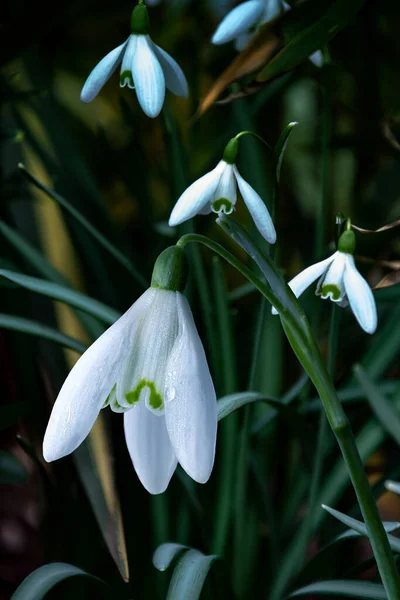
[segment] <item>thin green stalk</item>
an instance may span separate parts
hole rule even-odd
[[[257,248],[243,228],[233,220],[225,217],[217,219],[220,226],[239,244],[244,248],[257,263],[263,272],[273,290],[262,280],[219,244],[207,238],[193,234],[185,236],[178,241],[179,246],[195,241],[205,244],[229,262],[254,284],[279,312],[283,328],[290,343],[300,362],[308,373],[318,392],[332,430],[335,435],[347,467],[368,532],[370,541],[382,580],[389,600],[400,600],[400,580],[387,537],[354,439],[350,424],[338,398],[328,373],[320,355],[319,350],[306,318],[293,294],[272,262]]]
[[[215,513],[215,522],[212,552],[221,556],[225,553],[232,513],[232,505],[235,465],[234,459],[238,423],[236,411],[221,423],[220,437],[221,441],[221,462],[218,492],[218,500]],[[213,268],[213,279],[215,294],[215,301],[217,321],[217,329],[219,333],[222,382],[221,386],[223,395],[231,394],[237,390],[233,334],[227,294],[224,283],[223,275],[219,259],[215,257],[212,264]]]

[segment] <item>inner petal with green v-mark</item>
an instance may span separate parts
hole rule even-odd
[[[212,208],[213,212],[218,213],[222,212],[226,214],[231,214],[233,210],[233,205],[231,201],[226,198],[219,198],[212,203]]]
[[[332,284],[327,284],[322,286],[321,292],[321,296],[325,299],[329,297],[333,300],[340,300],[341,296],[341,292],[340,288],[336,285]]]
[[[151,409],[156,412],[163,412],[164,404],[162,394],[158,391],[154,382],[148,379],[142,378],[133,390],[130,391],[125,394],[126,401],[132,406],[133,406],[139,402],[142,392],[147,388],[149,395],[148,404]]]

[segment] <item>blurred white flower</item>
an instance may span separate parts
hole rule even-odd
[[[264,202],[254,189],[242,178],[234,162],[237,151],[237,142],[234,138],[227,146],[223,158],[214,169],[203,176],[187,188],[180,197],[172,211],[169,221],[170,226],[176,226],[198,214],[207,214],[211,212],[229,214],[233,212],[237,199],[237,186],[260,234],[271,244],[276,242],[276,232],[269,212]],[[235,146],[233,154],[229,145],[233,142]]]
[[[221,22],[213,35],[211,40],[213,44],[218,45],[233,41],[235,45],[236,50],[241,51],[247,46],[256,34],[260,27],[265,23],[272,20],[284,12],[292,8],[285,0],[247,0],[234,8],[227,14]],[[317,66],[322,66],[323,61],[321,51],[318,50],[309,57],[312,62]]]
[[[54,405],[45,434],[43,445],[43,456],[48,463],[72,453],[88,435],[101,409],[109,405],[114,412],[123,412],[126,443],[136,472],[144,487],[152,494],[162,493],[167,487],[178,462],[193,479],[200,483],[206,483],[211,473],[214,461],[217,425],[216,395],[204,352],[188,302],[179,289],[183,288],[181,276],[171,278],[171,255],[181,250],[173,246],[160,255],[153,273],[152,285],[117,322],[95,341],[76,363],[64,383]]]
[[[291,280],[288,284],[297,298],[315,281],[319,278],[317,285],[316,292],[323,299],[329,299],[343,307],[349,304],[360,326],[368,333],[373,334],[377,326],[377,310],[372,290],[356,268],[353,256],[355,245],[355,237],[353,232],[349,230],[344,232],[339,240],[337,251],[328,258],[308,267]],[[277,315],[277,311],[273,308],[272,313]]]
[[[140,105],[147,116],[154,118],[160,113],[164,102],[166,88],[176,95],[184,97],[188,97],[188,87],[186,79],[180,67],[172,57],[154,43],[148,33],[148,23],[147,10],[144,5],[137,5],[133,11],[131,28],[132,32],[127,41],[113,50],[104,57],[91,72],[81,91],[81,100],[86,103],[92,101],[117,68],[121,63],[120,82],[121,87],[127,86],[135,90]]]

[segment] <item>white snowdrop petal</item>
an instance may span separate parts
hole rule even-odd
[[[51,462],[69,454],[75,450],[87,436],[95,421],[102,407],[116,382],[121,365],[130,349],[130,339],[135,325],[147,303],[149,295],[154,291],[149,289],[139,298],[125,314],[92,344],[80,358],[70,372],[61,389],[54,405],[45,434],[43,444],[43,456],[47,462]]]
[[[236,167],[234,167],[234,170],[240,192],[257,228],[265,239],[272,244],[276,242],[276,231],[272,219],[268,210],[262,199],[257,193],[240,175]]]
[[[88,77],[82,89],[80,97],[81,101],[87,103],[91,101],[96,97],[100,90],[112,75],[122,60],[123,55],[129,39],[127,41],[110,52],[96,65]]]
[[[180,197],[172,210],[169,221],[170,226],[176,226],[198,214],[211,200],[218,185],[225,163],[224,161],[220,161],[214,169],[197,180],[187,188]]]
[[[217,213],[231,214],[234,209],[237,200],[236,181],[234,173],[233,165],[226,163],[224,167],[217,186],[213,195],[212,201],[212,210]]]
[[[241,34],[235,39],[234,44],[235,49],[239,52],[240,52],[246,48],[255,35],[255,34],[256,33],[253,32],[249,33],[243,33]]]
[[[146,115],[154,119],[160,112],[164,103],[165,93],[165,80],[162,68],[151,46],[151,41],[148,35],[137,35],[136,50],[133,56],[132,65],[132,72],[135,89],[139,103]]]
[[[133,339],[131,351],[122,368],[117,383],[117,402],[122,407],[132,407],[139,402],[145,404],[149,410],[153,411],[158,415],[164,411],[164,386],[165,372],[169,354],[176,340],[178,333],[177,292],[153,288],[152,300],[142,317]]]
[[[152,42],[152,47],[155,54],[160,63],[164,74],[166,86],[171,92],[177,96],[187,98],[189,93],[188,84],[185,76],[181,68],[175,60],[166,52],[161,48]]]
[[[135,86],[132,73],[132,67],[134,55],[136,51],[137,41],[138,37],[134,35],[130,35],[127,46],[124,53],[122,62],[121,66],[120,77],[120,86],[125,88],[126,84],[130,89],[134,89]]]
[[[200,483],[204,483],[209,479],[213,466],[214,461],[217,427],[217,408],[215,391],[202,344],[197,331],[189,305],[186,299],[182,294],[178,293],[178,306],[180,326],[180,333],[169,358],[166,374],[166,393],[165,416],[168,433],[178,461],[191,478]]]
[[[176,468],[177,462],[166,428],[165,418],[151,413],[142,402],[124,414],[124,429],[127,446],[133,465],[139,479],[148,492],[152,494],[159,494],[165,491]]]
[[[377,312],[374,297],[371,288],[358,271],[355,265],[353,256],[347,253],[346,258],[346,264],[344,274],[344,284],[346,293],[352,310],[356,318],[360,325],[366,332],[371,334],[375,332],[377,325]]]
[[[288,284],[297,298],[315,281],[323,274],[335,258],[338,252],[335,252],[332,256],[305,269],[292,279]],[[272,314],[278,314],[275,308],[272,308]]]
[[[267,0],[265,3],[265,8],[261,20],[262,24],[273,19],[285,11],[285,9],[282,5],[280,0]]]
[[[343,299],[345,294],[343,278],[345,267],[345,258],[346,256],[343,252],[337,251],[335,258],[329,266],[325,274],[318,283],[316,294],[321,296],[324,300],[328,298],[332,301],[340,303]]]
[[[261,19],[264,11],[264,2],[259,0],[248,0],[231,10],[224,18],[218,27],[211,39],[212,43],[217,45],[226,43],[237,38],[240,34],[245,33]]]
[[[309,60],[316,66],[318,67],[322,67],[324,62],[322,51],[318,50],[309,56]]]

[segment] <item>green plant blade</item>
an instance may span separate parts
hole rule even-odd
[[[74,207],[64,198],[60,195],[46,186],[42,183],[20,163],[19,167],[21,171],[27,178],[31,182],[39,189],[45,193],[65,210],[74,218],[78,221],[95,240],[129,272],[144,289],[148,288],[148,283],[143,276],[124,255],[120,250],[119,250],[101,233]]]
[[[11,600],[40,600],[59,583],[69,578],[77,576],[84,576],[89,578],[98,583],[106,584],[101,580],[72,565],[65,563],[52,563],[41,567],[29,575],[20,585],[11,597]]]
[[[335,0],[337,1],[330,5],[320,17],[315,19],[311,25],[307,23],[300,31],[296,32],[284,46],[261,71],[257,77],[257,81],[266,81],[275,77],[291,69],[302,62],[312,54],[326,45],[337,33],[351,22],[364,4],[365,0],[354,0],[350,3],[346,0]],[[293,10],[293,20],[296,16],[296,10]],[[292,16],[288,14],[288,22]],[[303,10],[308,10],[306,5]]]
[[[218,418],[219,421],[226,417],[234,411],[248,404],[259,402],[263,402],[268,404],[275,409],[280,409],[284,406],[277,399],[255,392],[239,392],[241,393],[236,393],[225,396],[218,400],[217,404]]]
[[[186,546],[181,544],[171,543],[164,543],[159,546],[154,553],[152,561],[154,566],[160,571],[164,571],[169,568],[173,561],[184,551],[190,549]]]
[[[89,297],[84,294],[55,283],[10,271],[4,269],[0,269],[0,276],[21,286],[29,290],[51,298],[57,300],[64,302],[89,314],[100,319],[104,322],[111,325],[119,318],[120,314],[116,311],[100,302]]]
[[[299,589],[292,593],[289,597],[294,597],[302,595],[314,594],[329,595],[340,595],[348,597],[361,598],[368,598],[380,600],[387,600],[387,596],[383,585],[368,582],[345,580],[336,580],[332,581],[325,581],[314,583]]]
[[[299,123],[295,122],[290,122],[285,128],[281,134],[274,148],[274,151],[277,159],[276,172],[276,178],[279,183],[280,180],[280,174],[284,156],[287,146],[289,139],[289,137],[292,132],[294,128]]]
[[[363,523],[328,506],[322,504],[322,508],[344,524],[357,532],[361,535],[368,536],[367,528]],[[391,548],[396,552],[400,552],[400,539],[394,537],[389,535],[388,537]]]
[[[28,473],[24,467],[10,452],[0,451],[0,484],[24,484],[28,479]]]
[[[35,321],[12,315],[4,314],[0,314],[0,329],[5,329],[19,332],[49,340],[54,342],[62,346],[76,351],[82,354],[87,348],[84,344],[75,339],[52,328]]]
[[[380,391],[364,370],[361,365],[355,365],[353,370],[356,378],[366,397],[374,413],[384,428],[399,445],[400,442],[400,416],[385,396]]]
[[[173,573],[168,590],[167,600],[198,600],[202,591],[206,578],[212,565],[218,557],[214,555],[207,556],[194,549],[190,549],[179,558]]]

